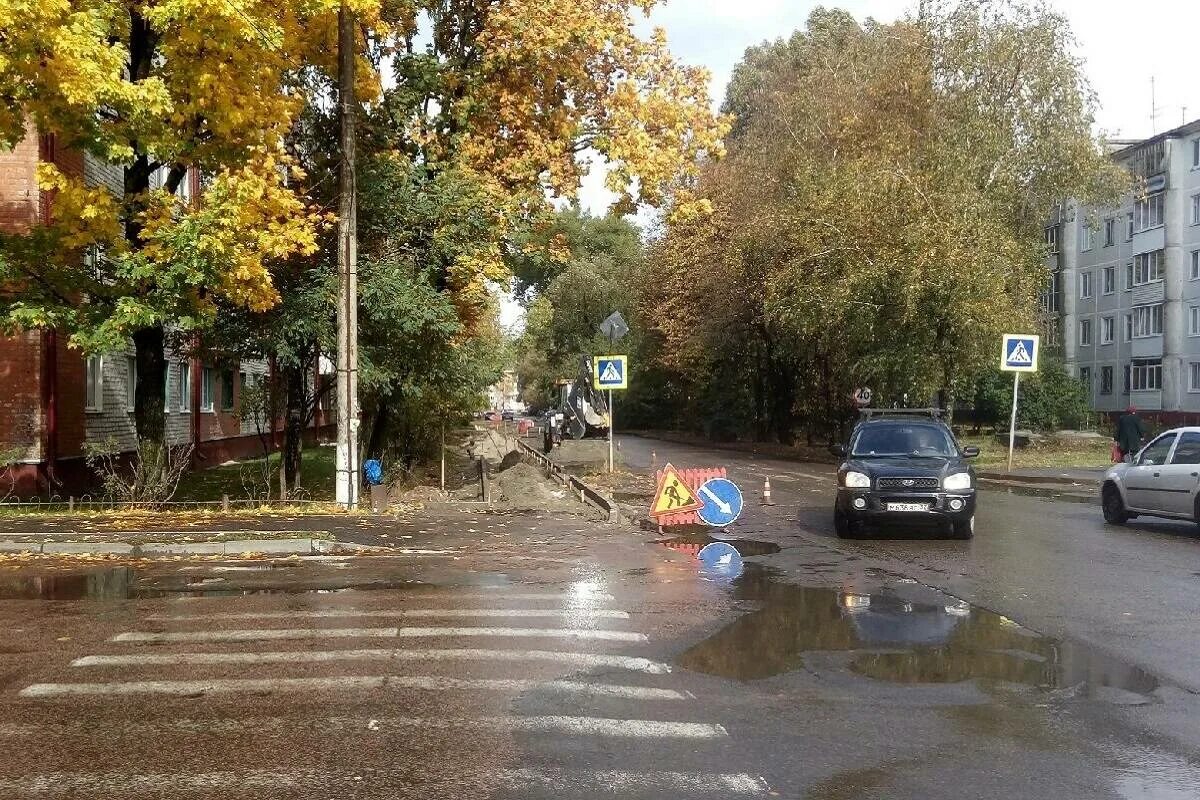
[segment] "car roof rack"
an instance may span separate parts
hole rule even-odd
[[[933,419],[940,420],[949,415],[949,409],[933,408],[861,408],[860,413],[860,420],[864,421],[878,417],[929,417]]]

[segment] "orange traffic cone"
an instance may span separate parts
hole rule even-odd
[[[762,505],[773,505],[775,504],[771,496],[771,488],[769,476],[766,477],[762,496]]]

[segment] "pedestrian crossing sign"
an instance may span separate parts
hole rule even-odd
[[[621,355],[596,356],[593,362],[594,388],[599,389],[628,389],[627,356]]]
[[[1024,372],[1037,372],[1039,336],[1035,335],[1024,335],[1004,334],[1003,339],[1001,366],[1001,371]]]
[[[658,516],[699,510],[705,504],[699,498],[696,492],[669,462],[663,469],[660,475],[656,493],[651,506],[650,516]]]

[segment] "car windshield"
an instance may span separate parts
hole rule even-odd
[[[852,455],[881,457],[892,456],[947,457],[957,455],[957,449],[950,436],[939,426],[927,424],[898,423],[866,426],[856,434],[852,448]]]

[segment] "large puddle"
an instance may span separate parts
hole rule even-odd
[[[692,670],[742,680],[762,679],[802,668],[807,653],[845,652],[851,672],[875,679],[902,684],[959,682],[973,679],[1017,683],[1048,689],[1074,688],[1087,695],[1105,688],[1144,695],[1156,690],[1160,681],[1139,668],[1119,662],[1081,643],[1041,636],[1000,615],[967,604],[924,586],[908,584],[868,591],[797,586],[776,582],[763,570],[743,574],[734,585],[735,598],[760,606],[681,655],[680,664]]]
[[[782,550],[779,545],[771,542],[741,539],[716,539],[706,533],[708,529],[701,526],[685,526],[689,528],[698,528],[687,533],[664,539],[656,540],[655,543],[677,552],[695,556],[703,547],[718,541],[726,542],[735,548],[741,556],[746,557],[758,556],[778,553]]]

